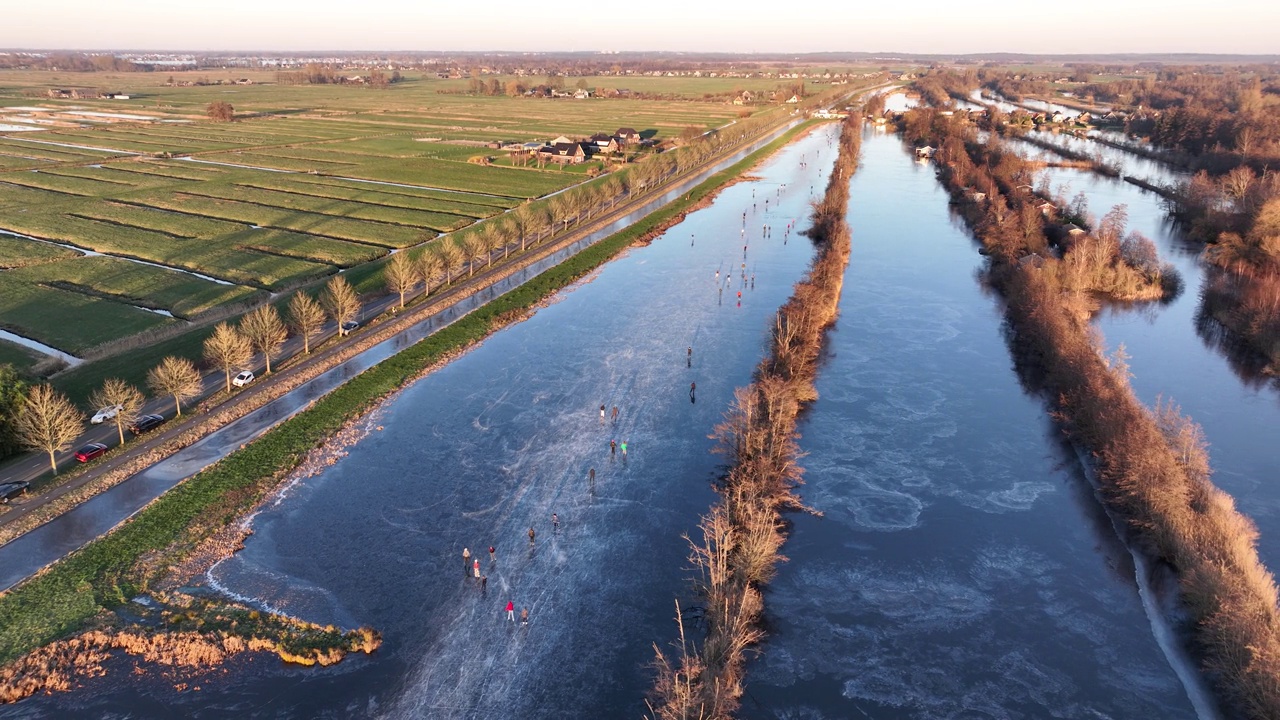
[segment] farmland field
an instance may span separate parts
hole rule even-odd
[[[562,168],[512,167],[504,152],[487,144],[551,140],[634,127],[645,137],[672,138],[689,126],[707,130],[734,122],[745,109],[705,98],[742,88],[770,91],[777,83],[704,78],[626,78],[635,92],[662,93],[663,99],[563,99],[467,96],[465,81],[412,77],[385,90],[346,86],[276,86],[273,73],[236,70],[234,77],[249,77],[248,85],[181,86],[191,73],[96,73],[86,76],[54,72],[0,72],[0,114],[44,124],[45,130],[0,134],[0,229],[23,237],[0,234],[0,283],[0,318],[7,329],[74,354],[137,332],[193,321],[191,332],[204,332],[200,314],[324,279],[336,271],[384,258],[390,249],[411,247],[586,180],[601,164]],[[91,83],[131,94],[130,101],[33,99],[49,87],[81,86]],[[233,103],[238,121],[217,124],[204,117],[205,105],[216,100]],[[588,78],[592,86],[627,86],[621,78]],[[51,242],[82,248],[89,257]],[[123,119],[95,113],[124,113]]]
[[[19,268],[66,258],[75,257],[81,254],[76,251],[42,243],[33,243],[22,239],[4,235],[0,235],[0,269],[6,269]]]
[[[99,344],[176,321],[129,305],[81,293],[24,281],[12,276],[16,271],[0,272],[0,326],[7,330],[74,354],[80,354]]]
[[[34,366],[43,356],[20,345],[0,339],[0,365],[8,364],[14,366],[19,372],[23,372]]]

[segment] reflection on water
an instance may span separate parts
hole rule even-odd
[[[1194,717],[1184,691],[1153,639],[1134,587],[1133,568],[1072,459],[1063,454],[1039,399],[1022,395],[1001,336],[999,308],[973,279],[980,260],[968,235],[954,225],[931,168],[912,163],[896,137],[868,137],[849,203],[855,244],[828,363],[818,378],[819,398],[801,428],[807,480],[802,495],[823,517],[797,516],[785,563],[765,599],[771,627],[762,658],[750,669],[747,718],[1121,717]]]
[[[1263,562],[1270,568],[1280,567],[1280,494],[1272,484],[1280,463],[1272,437],[1274,427],[1280,427],[1280,399],[1275,385],[1258,376],[1255,361],[1232,349],[1201,312],[1201,299],[1211,279],[1200,256],[1203,246],[1188,239],[1180,226],[1168,217],[1162,197],[1125,182],[1077,169],[1045,168],[1052,186],[1086,194],[1091,214],[1100,217],[1115,206],[1125,205],[1130,227],[1155,241],[1163,259],[1172,263],[1181,276],[1186,290],[1170,303],[1144,306],[1140,313],[1114,308],[1099,314],[1094,323],[1103,334],[1108,353],[1123,345],[1133,374],[1132,385],[1142,401],[1151,407],[1160,397],[1171,398],[1203,428],[1209,444],[1215,483],[1235,498],[1238,507],[1258,525],[1261,534],[1258,545]],[[1020,154],[1027,144],[1010,143]]]

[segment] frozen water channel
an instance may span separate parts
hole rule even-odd
[[[804,216],[835,154],[830,125],[793,144],[647,247],[633,249],[525,321],[497,334],[465,356],[413,385],[381,411],[376,430],[327,472],[294,485],[281,501],[257,517],[244,551],[212,571],[217,584],[247,598],[317,622],[375,626],[387,641],[377,654],[318,671],[294,669],[266,657],[238,661],[232,672],[203,680],[200,693],[176,693],[161,679],[112,676],[75,693],[30,701],[13,710],[96,716],[114,712],[177,712],[188,716],[509,718],[637,716],[642,710],[652,643],[673,636],[672,598],[685,588],[684,540],[712,499],[708,486],[719,464],[707,436],[760,357],[769,320],[813,255],[809,241],[784,228]],[[488,591],[462,575],[463,546],[480,555]],[[507,622],[502,611],[508,599],[532,613],[528,628]],[[620,409],[618,424],[598,421],[600,404]],[[628,442],[628,457],[610,455],[609,439]],[[588,491],[587,472],[597,469],[596,491]],[[496,564],[488,563],[487,546],[496,546]],[[553,511],[562,519],[558,533],[550,525]],[[534,547],[526,535],[531,525],[538,532]]]
[[[854,247],[828,361],[817,378],[818,399],[801,428],[807,484],[801,494],[823,517],[796,516],[785,562],[765,598],[771,636],[750,671],[743,716],[755,718],[1194,718],[1186,693],[1154,640],[1136,589],[1132,564],[1070,455],[1061,447],[1040,400],[1022,393],[1000,332],[1001,310],[974,279],[981,260],[970,236],[952,216],[930,165],[914,164],[895,136],[868,136],[851,192],[850,215]]]

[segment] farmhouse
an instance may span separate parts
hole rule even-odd
[[[581,143],[571,142],[559,142],[541,147],[538,152],[544,159],[561,164],[578,164],[584,162],[587,158],[586,153]]]
[[[617,138],[603,133],[599,133],[591,136],[590,141],[594,153],[609,154],[617,152],[621,146]]]
[[[625,145],[640,144],[642,140],[640,133],[632,128],[624,127],[618,129],[614,135],[620,145]]]

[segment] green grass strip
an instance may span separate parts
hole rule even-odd
[[[99,611],[121,605],[141,590],[134,566],[142,556],[173,544],[196,518],[211,508],[226,507],[226,499],[235,497],[239,510],[248,509],[276,484],[271,480],[295,468],[309,451],[325,442],[350,419],[364,413],[443,356],[482,339],[506,323],[512,313],[528,310],[549,296],[594,270],[634,242],[713,193],[766,155],[778,149],[812,124],[804,122],[727,169],[717,172],[678,199],[626,229],[586,249],[427,338],[355,377],[305,410],[214,465],[173,488],[111,532],[54,564],[44,573],[0,596],[0,664],[84,627]],[[222,523],[234,520],[234,512],[222,519]]]

